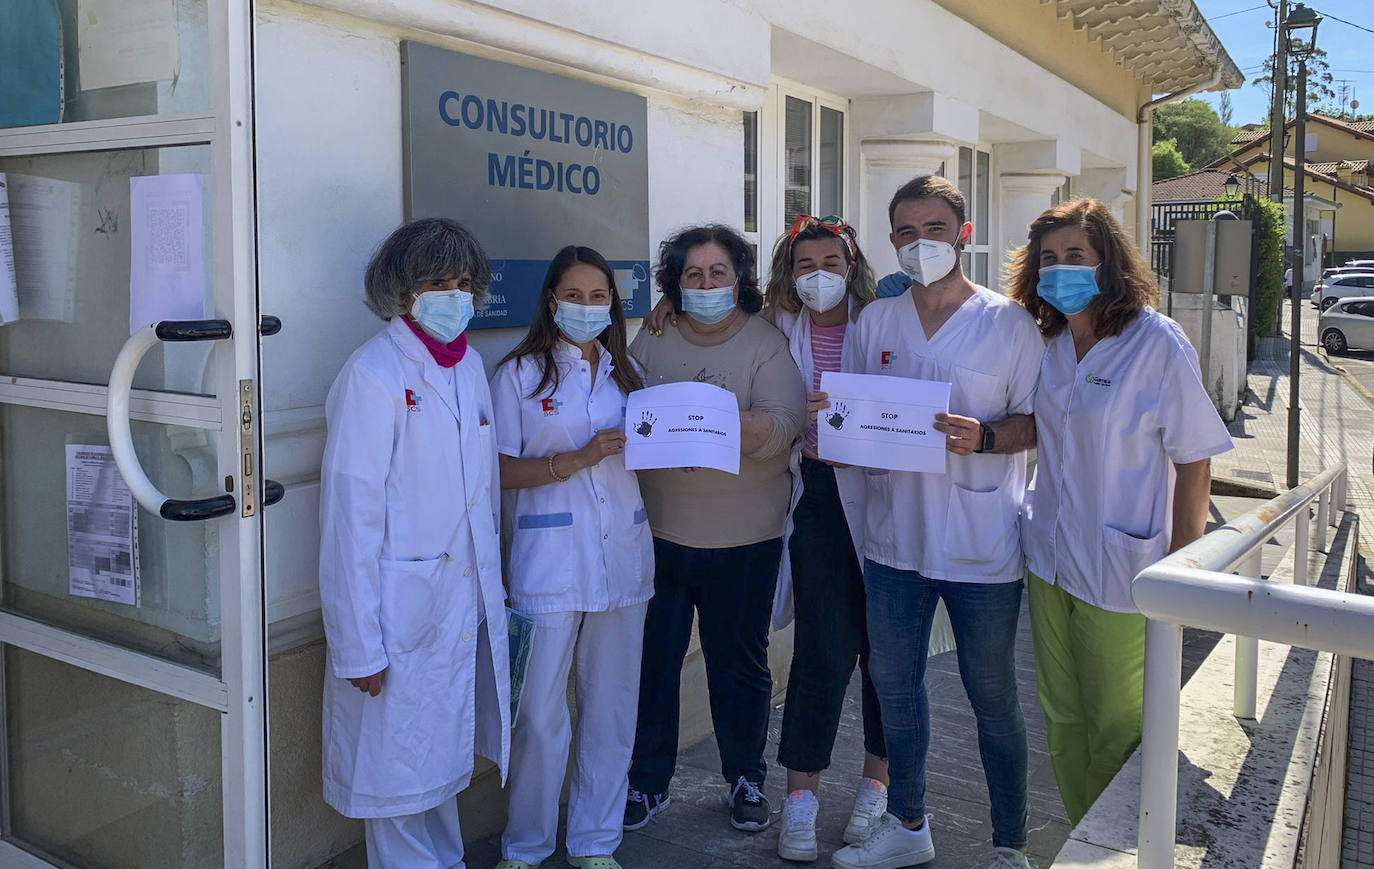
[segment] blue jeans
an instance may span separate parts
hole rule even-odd
[[[1027,842],[1027,735],[1017,696],[1015,669],[1015,644],[1023,583],[1019,581],[985,584],[931,580],[914,571],[901,570],[865,560],[868,632],[871,647],[869,670],[879,698],[891,780],[888,797],[888,810],[905,822],[915,822],[925,815],[925,767],[930,738],[929,704],[924,681],[930,632],[938,600],[944,600],[955,638],[961,679],[976,718],[980,753],[989,794],[994,847],[1024,848]]]

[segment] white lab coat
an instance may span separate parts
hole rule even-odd
[[[784,545],[772,614],[772,627],[779,631],[794,619],[794,604],[790,555],[790,542],[793,530],[793,514],[801,498],[803,489],[800,465],[804,438],[800,437],[793,444],[788,465],[792,476],[791,497],[784,530]],[[857,560],[863,562],[863,534],[867,496],[865,469],[857,467],[835,468],[836,482]],[[808,393],[813,391],[812,371],[811,332],[812,321],[808,310],[804,306],[800,314],[777,310],[773,324],[788,338],[790,352],[800,372]],[[846,329],[841,352],[842,369],[850,354],[854,330],[852,321]]]
[[[1178,324],[1148,307],[1117,336],[1100,339],[1079,362],[1067,328],[1050,341],[1034,403],[1039,447],[1035,489],[1028,493],[1022,519],[1022,537],[1030,572],[1092,606],[1114,612],[1137,613],[1130,592],[1132,580],[1144,568],[1168,554],[1171,546],[1174,463],[1187,464],[1231,450],[1232,441],[1202,384],[1197,354]]]
[[[549,478],[545,485],[506,491],[502,496],[507,505],[508,577],[512,607],[529,615],[559,612],[601,612],[648,601],[653,595],[653,545],[636,473],[626,469],[623,454],[609,456],[593,467],[576,472],[564,483]],[[560,340],[553,352],[562,374],[557,391],[530,396],[541,380],[541,366],[533,357],[508,361],[497,370],[491,382],[499,452],[512,457],[541,457],[580,450],[600,429],[623,428],[627,397],[612,376],[612,355],[598,344],[600,355],[594,384],[579,348]]]
[[[869,505],[864,535],[866,557],[890,567],[918,572],[927,578],[961,582],[990,583],[1020,581],[1024,567],[1017,522],[1026,486],[1026,453],[948,455],[946,474],[894,471],[869,475]],[[1045,345],[1036,325],[1026,310],[1000,294],[979,287],[930,339],[926,337],[910,293],[869,303],[854,327],[854,348],[848,370],[951,383],[950,412],[989,422],[1031,411]]]
[[[397,318],[349,357],[331,389],[326,406],[329,430],[322,468],[320,586],[328,649],[323,718],[323,773],[325,801],[348,817],[392,817],[423,812],[458,794],[469,782],[477,752],[506,768],[510,734],[507,620],[500,572],[498,475],[490,396],[480,355],[471,348],[454,368],[442,369],[403,320]],[[380,696],[364,695],[347,681],[386,669]]]
[[[797,438],[788,461],[792,477],[791,499],[784,530],[784,546],[772,614],[772,626],[776,631],[786,627],[794,618],[794,601],[790,552],[790,542],[793,531],[793,515],[803,493],[803,482],[800,468],[803,438]],[[868,496],[867,469],[860,467],[837,468],[835,472],[836,482],[856,557],[862,567],[864,559],[864,534]],[[811,319],[808,309],[803,308],[800,314],[777,310],[774,325],[788,338],[790,351],[800,371],[808,393],[813,391],[813,361],[811,349]],[[927,654],[935,655],[955,648],[953,633],[943,601],[939,601],[933,622]],[[855,331],[852,320],[846,330],[841,352],[841,370],[852,370],[850,359]]]

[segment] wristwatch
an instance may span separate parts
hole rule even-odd
[[[985,423],[980,423],[982,432],[981,443],[973,452],[980,453],[991,452],[995,444],[995,432]]]

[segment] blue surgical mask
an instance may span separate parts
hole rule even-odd
[[[444,344],[450,343],[464,332],[474,313],[473,293],[456,289],[452,290],[435,290],[417,294],[410,310],[411,316],[426,334]]]
[[[720,322],[730,315],[736,306],[733,286],[712,289],[681,289],[682,307],[684,311],[700,322],[708,325]]]
[[[573,343],[582,344],[593,340],[611,324],[610,305],[585,305],[559,300],[554,315],[554,321],[566,338]]]
[[[1043,300],[1065,315],[1077,314],[1084,310],[1100,293],[1095,276],[1097,266],[1075,265],[1053,265],[1040,268],[1037,292]]]

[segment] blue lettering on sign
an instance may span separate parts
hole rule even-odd
[[[534,158],[528,149],[519,156],[488,153],[488,186],[536,190],[555,190],[593,196],[599,192],[601,185],[600,171],[596,166]]]
[[[450,89],[440,93],[438,109],[440,117],[447,125],[504,134],[518,138],[525,137],[562,144],[575,144],[580,147],[593,147],[607,152],[629,154],[635,146],[633,129],[627,125],[567,112],[470,94],[464,95]]]

